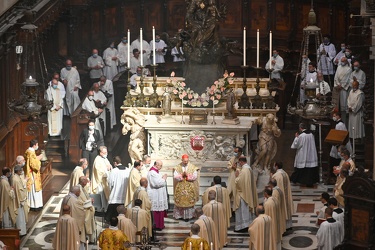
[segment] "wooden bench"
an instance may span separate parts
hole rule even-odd
[[[8,248],[6,249],[13,250],[19,250],[20,244],[20,238],[19,233],[20,229],[0,229],[0,241],[2,241]]]
[[[42,161],[41,168],[40,172],[41,172],[42,187],[45,188],[45,187],[48,182],[52,177],[52,165],[53,159],[51,158],[50,157],[47,161],[43,162]]]

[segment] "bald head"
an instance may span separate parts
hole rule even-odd
[[[154,166],[155,164],[155,167],[159,170],[162,168],[163,164],[164,163],[160,160],[156,160]]]
[[[80,186],[76,185],[77,186],[73,186],[70,191],[72,193],[76,195],[76,196],[80,196]]]
[[[62,213],[65,214],[70,214],[70,206],[66,204],[67,205],[63,205],[63,209],[61,210],[63,210]]]
[[[265,210],[263,206],[262,205],[258,205],[256,209],[256,215],[259,216],[260,214],[264,214],[265,212]]]
[[[143,188],[147,188],[148,184],[148,182],[147,178],[143,177],[142,177],[140,181],[140,186],[145,187]]]
[[[203,211],[201,207],[199,207],[195,209],[195,214],[196,218],[199,218],[202,214],[203,216]]]
[[[216,196],[216,191],[214,190],[210,190],[208,194],[208,198],[211,202],[211,200],[215,200]]]
[[[123,205],[119,205],[117,208],[118,215],[119,214],[124,214],[125,216],[126,212],[126,207]]]

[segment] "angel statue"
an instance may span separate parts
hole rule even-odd
[[[146,137],[144,129],[144,125],[146,121],[144,116],[138,109],[134,108],[130,108],[125,111],[121,117],[121,123],[124,125],[122,130],[122,134],[125,135],[131,130],[130,140],[128,148],[129,155],[132,161],[131,167],[133,165],[135,160],[141,160],[145,152],[145,147]]]
[[[258,169],[259,173],[263,173],[264,169],[269,169],[270,163],[274,157],[277,151],[277,145],[274,137],[279,137],[281,134],[281,132],[277,125],[277,119],[274,114],[268,114],[264,117],[259,117],[256,121],[255,119],[255,124],[262,125],[258,140],[257,147],[255,150],[255,161],[252,165],[253,170],[255,167]]]

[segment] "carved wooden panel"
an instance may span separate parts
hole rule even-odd
[[[145,40],[149,41],[148,42],[152,40],[152,26],[155,26],[156,32],[160,32],[164,31],[163,27],[164,27],[163,23],[163,19],[162,19],[164,11],[163,2],[162,0],[155,0],[146,4],[145,3],[144,14],[144,27],[143,27],[146,33]]]
[[[295,17],[297,22],[296,29],[296,35],[298,40],[302,40],[303,34],[303,30],[308,24],[308,14],[311,8],[311,6],[309,3],[305,3],[305,4],[302,3],[298,5],[296,13],[300,13]]]
[[[173,34],[180,29],[185,27],[186,4],[185,2],[176,0],[170,0],[172,1],[168,1],[168,5],[167,10],[168,8],[168,14],[167,21],[168,25],[167,29],[169,33]]]
[[[104,35],[107,37],[116,37],[118,36],[117,25],[117,8],[115,7],[110,7],[112,8],[107,8],[105,11],[105,30]]]
[[[351,237],[354,241],[363,242],[368,242],[369,238],[368,231],[369,233],[369,224],[370,216],[368,211],[362,209],[352,208],[351,213],[351,226],[352,224],[351,231]]]
[[[140,23],[138,22],[139,12],[140,5],[136,2],[132,2],[130,3],[126,3],[125,8],[124,6],[123,10],[124,30],[130,29],[131,33],[132,33],[131,37],[131,41],[135,40],[137,38],[140,26]],[[136,32],[137,30],[137,35],[133,35],[135,31]]]
[[[91,31],[92,39],[96,40],[100,38],[101,36],[101,19],[100,10],[93,10],[91,14]]]
[[[275,21],[276,19],[275,26],[275,30],[278,31],[282,31],[278,33],[278,36],[287,36],[289,32],[291,25],[291,19],[294,17],[291,17],[290,12],[290,6],[289,1],[284,1],[286,2],[277,2],[276,4],[276,8]]]
[[[231,0],[230,5],[228,1],[227,10],[227,14],[226,19],[221,22],[220,25],[220,32],[221,36],[230,37],[237,36],[241,33],[243,26],[248,26],[242,22],[242,5],[241,1],[232,1]]]
[[[321,28],[322,35],[329,34],[330,34],[331,28],[330,30],[331,22],[331,16],[330,11],[328,6],[321,5],[320,7],[319,5],[319,11],[316,12],[317,18],[317,26]]]
[[[268,32],[267,28],[268,16],[267,18],[268,12],[267,1],[261,0],[254,0],[256,1],[251,1],[250,6],[250,27],[254,32],[258,29],[262,32]]]
[[[335,36],[335,41],[334,41],[336,45],[344,41],[345,41],[347,27],[346,26],[345,15],[346,15],[344,10],[341,10],[339,9],[335,11],[335,26],[334,33],[335,31],[334,38]]]

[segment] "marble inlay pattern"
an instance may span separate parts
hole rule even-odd
[[[318,198],[322,192],[327,191],[329,187],[320,185],[312,189],[302,189],[298,186],[292,186],[294,203],[296,213],[293,217],[293,228],[285,233],[282,242],[282,249],[287,250],[292,250],[301,249],[310,250],[317,249],[316,233],[318,229],[315,224],[316,220],[316,212],[322,205]],[[46,205],[42,213],[41,217],[31,230],[27,236],[23,238],[21,245],[21,249],[28,250],[52,249],[52,243],[56,222],[58,218],[62,199],[68,192],[68,184],[57,196],[52,196]],[[184,239],[188,236],[191,225],[193,221],[186,222],[181,220],[174,220],[170,211],[165,221],[166,228],[162,231],[158,231],[156,235],[158,240],[167,244],[167,250],[175,250],[179,249]],[[233,231],[234,227],[234,217],[231,221],[231,226],[228,232],[228,245],[225,249],[229,250],[242,249],[248,249],[248,233],[237,233]],[[299,204],[310,204],[308,211],[297,210]],[[97,226],[99,233],[102,229],[102,217],[96,217]],[[88,249],[98,249],[96,245],[89,245]]]

